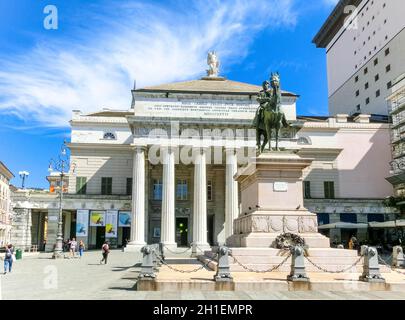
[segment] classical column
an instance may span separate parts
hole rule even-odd
[[[239,213],[238,202],[238,183],[234,180],[234,176],[237,172],[237,158],[236,151],[234,148],[225,149],[226,154],[225,191],[225,239],[233,235],[233,224],[234,220],[238,217]]]
[[[202,249],[209,249],[209,245],[207,241],[207,199],[206,162],[206,154],[204,149],[197,151],[194,161],[195,166],[194,169],[194,192],[193,215],[193,243],[200,247]]]
[[[132,204],[131,231],[130,237],[130,241],[126,247],[124,251],[138,251],[141,247],[145,245],[145,231],[144,227],[145,223],[145,147],[136,146],[134,151],[133,172]]]
[[[162,193],[161,236],[161,241],[164,245],[173,249],[177,247],[175,240],[175,157],[174,150],[168,147],[162,149],[163,157],[163,184]]]

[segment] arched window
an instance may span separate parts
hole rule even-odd
[[[312,145],[312,142],[310,138],[308,137],[299,137],[297,142],[299,146],[300,145]]]
[[[108,140],[116,140],[116,137],[114,133],[110,132],[105,132],[103,136],[103,139]]]

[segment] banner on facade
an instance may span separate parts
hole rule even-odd
[[[108,210],[106,214],[106,235],[105,233],[106,238],[117,238],[117,225],[118,215],[118,211],[112,210]]]
[[[76,237],[86,237],[88,236],[89,216],[89,210],[77,210],[76,223]]]
[[[119,214],[119,227],[130,227],[131,225],[131,212],[124,211],[120,211]]]
[[[91,211],[90,218],[90,226],[95,227],[101,226],[105,226],[105,211]]]

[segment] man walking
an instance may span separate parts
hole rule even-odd
[[[10,244],[6,246],[5,256],[4,261],[4,274],[6,274],[8,268],[8,272],[11,273],[13,261],[13,257],[14,251],[13,246]]]
[[[107,264],[108,255],[110,251],[109,248],[109,246],[108,241],[105,241],[102,247],[102,255],[103,257],[100,262],[101,265],[104,260],[105,264]]]

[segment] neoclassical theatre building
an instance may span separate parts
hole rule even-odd
[[[189,245],[193,242],[202,247],[222,243],[233,233],[233,219],[247,212],[240,212],[238,183],[232,179],[239,167],[245,165],[251,156],[256,154],[256,138],[252,123],[258,105],[256,98],[262,86],[233,81],[217,76],[208,76],[195,80],[161,85],[132,90],[132,105],[128,110],[103,110],[88,115],[75,110],[71,120],[70,169],[66,183],[68,187],[63,199],[63,238],[83,239],[89,248],[99,248],[107,236],[111,243],[119,247],[126,245],[127,251],[136,250],[143,244],[161,242],[172,247]],[[304,204],[311,211],[317,213],[320,226],[342,221],[358,224],[360,228],[348,229],[320,229],[335,241],[346,243],[353,233],[361,239],[379,239],[381,233],[363,227],[366,222],[392,220],[396,209],[383,206],[383,199],[392,195],[392,186],[385,180],[391,167],[389,121],[364,114],[352,117],[342,113],[332,117],[296,116],[296,106],[299,96],[290,92],[282,91],[282,107],[291,126],[281,131],[281,148],[294,151],[300,156],[315,159],[304,175]],[[58,196],[53,186],[51,191],[18,190],[13,193],[14,222],[23,232],[13,240],[18,247],[39,246],[48,251],[52,251],[56,240],[59,206]],[[107,232],[105,219],[116,226]],[[54,187],[56,176],[51,176],[47,178]]]

